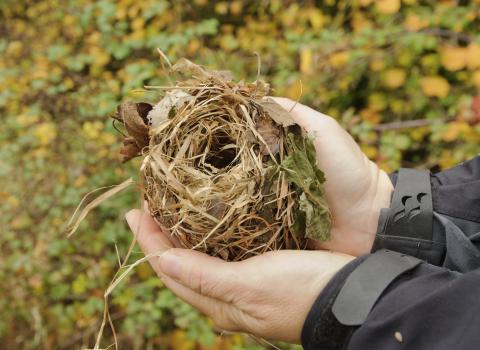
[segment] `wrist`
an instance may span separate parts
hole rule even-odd
[[[371,214],[370,220],[368,224],[367,230],[369,233],[365,248],[363,253],[368,253],[371,251],[377,232],[381,209],[390,208],[392,194],[394,190],[394,187],[387,173],[382,170],[378,169],[376,165],[375,166],[377,174],[375,175],[376,181],[376,191],[370,212]]]

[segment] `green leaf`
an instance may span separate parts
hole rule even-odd
[[[324,187],[325,178],[324,173],[316,166],[316,155],[313,143],[310,138],[289,133],[287,141],[289,148],[289,155],[282,163],[282,168],[285,172],[290,183],[296,186],[299,194],[298,205],[296,209],[294,228],[295,232],[299,235],[326,242],[330,237],[331,221],[331,217],[326,198]]]

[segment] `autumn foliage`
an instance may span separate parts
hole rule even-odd
[[[261,76],[272,84],[275,94],[296,99],[336,118],[355,137],[366,154],[388,172],[401,166],[445,169],[480,152],[480,1],[359,0],[293,1],[219,1],[47,0],[43,1],[7,0],[0,2],[0,212],[0,342],[4,348],[27,349],[78,348],[91,345],[103,311],[103,292],[116,269],[117,254],[124,255],[131,237],[123,221],[123,212],[139,204],[137,193],[126,193],[102,205],[90,219],[81,224],[76,240],[66,240],[61,227],[83,195],[93,188],[114,184],[137,174],[138,161],[122,167],[117,156],[120,138],[108,120],[121,100],[155,101],[159,96],[133,90],[142,86],[166,84],[156,50],[161,48],[173,62],[183,56],[212,68],[231,70],[235,76],[254,81],[257,74],[257,52],[261,58]],[[229,349],[246,349],[260,346],[241,336],[217,336],[209,322],[163,287],[147,265],[142,265],[112,294],[111,311],[122,348]],[[141,253],[136,249],[131,259],[139,259]],[[111,334],[105,333],[107,346]]]

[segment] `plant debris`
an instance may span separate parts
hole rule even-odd
[[[268,97],[269,85],[258,79],[254,83],[234,82],[231,73],[223,71],[209,71],[185,59],[181,59],[170,70],[177,82],[170,87],[148,87],[167,91],[157,104],[126,102],[120,105],[114,118],[124,124],[126,132],[121,153],[124,162],[136,156],[143,156],[143,161],[140,170],[144,194],[151,215],[187,248],[191,248],[235,262],[270,250],[287,249],[306,249],[307,238],[329,240],[331,221],[323,186],[325,179],[323,172],[317,168],[313,142],[305,136],[286,110]]]

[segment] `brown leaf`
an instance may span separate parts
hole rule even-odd
[[[122,156],[122,162],[126,162],[131,159],[139,155],[141,151],[141,148],[139,148],[135,141],[132,137],[126,137],[123,141],[123,145],[119,152]]]
[[[149,129],[145,122],[146,118],[145,112],[147,109],[145,105],[149,105],[144,103],[139,104],[132,102],[126,102],[121,104],[118,108],[118,114],[120,118],[123,122],[129,135],[133,138],[137,146],[141,149],[149,144]],[[145,115],[145,119],[139,114]]]
[[[261,117],[256,123],[256,127],[257,131],[262,137],[265,141],[266,145],[262,143],[261,151],[263,155],[267,155],[271,153],[274,155],[278,153],[280,148],[280,139],[282,131],[278,125],[271,119],[266,117]]]
[[[266,98],[259,101],[258,103],[269,116],[278,124],[284,126],[282,127],[287,127],[296,124],[292,118],[289,112],[272,99],[270,98]]]

